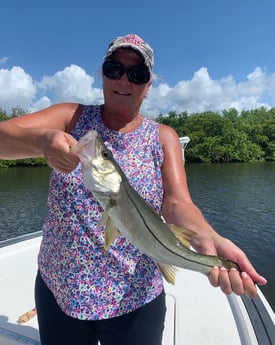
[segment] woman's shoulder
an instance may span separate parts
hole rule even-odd
[[[67,112],[67,120],[66,131],[70,133],[80,119],[80,117],[86,116],[87,118],[91,118],[92,114],[95,113],[100,112],[100,107],[95,105],[87,105],[76,103],[65,103],[57,105],[64,111]],[[86,119],[83,120],[86,121]]]
[[[43,116],[49,120],[53,121],[53,123],[56,123],[56,127],[59,128],[63,128],[66,130],[65,131],[69,132],[70,130],[78,120],[81,114],[83,107],[83,105],[78,103],[59,103],[52,105],[38,112],[35,114],[41,117]]]
[[[167,143],[176,142],[179,140],[177,132],[171,127],[167,125],[163,124],[159,124],[159,135],[160,141],[162,146],[166,144]]]
[[[36,112],[37,113],[45,112],[49,113],[62,114],[66,114],[69,116],[74,114],[74,113],[80,105],[81,104],[75,103],[56,103],[58,104],[54,104],[48,107]]]

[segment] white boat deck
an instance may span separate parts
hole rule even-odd
[[[275,344],[275,338],[269,342],[259,342],[260,337],[256,333],[255,328],[252,324],[243,301],[240,297],[232,296],[228,298],[218,290],[211,287],[207,278],[198,273],[181,269],[177,275],[176,286],[165,285],[167,296],[167,312],[163,345],[211,345],[221,344],[240,345],[256,345]],[[36,317],[24,324],[17,324],[18,317],[34,307],[34,281],[37,269],[37,255],[41,237],[37,237],[0,248],[0,345],[11,345],[26,344],[31,345],[40,344],[38,326]],[[274,313],[259,290],[261,301],[261,306],[268,319],[268,337],[273,338],[275,320]]]
[[[0,333],[0,345],[27,344],[40,344],[39,337],[37,318],[35,317],[25,324],[22,325],[17,323],[18,317],[35,306],[34,299],[34,284],[37,268],[37,254],[41,238],[39,237],[29,240],[20,242],[0,249]]]

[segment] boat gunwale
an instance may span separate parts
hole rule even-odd
[[[1,248],[19,243],[25,241],[42,236],[42,230],[41,230],[39,231],[38,231],[21,235],[16,237],[5,239],[7,240],[0,241],[0,248]]]

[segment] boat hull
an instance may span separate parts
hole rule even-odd
[[[184,344],[193,345],[218,345],[222,344],[239,345],[275,345],[275,318],[274,313],[260,290],[257,297],[251,301],[245,297],[239,297],[234,295],[226,296],[218,289],[211,287],[206,277],[202,274],[187,270],[179,269],[174,287],[165,283],[167,310],[163,340],[163,345],[180,345]],[[0,345],[16,345],[21,344],[40,345],[37,317],[33,318],[25,324],[17,324],[18,317],[34,307],[34,283],[37,270],[37,257],[41,240],[41,232],[39,232],[0,243]]]

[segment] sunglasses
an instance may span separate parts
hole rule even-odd
[[[102,67],[103,73],[107,78],[114,79],[120,79],[125,72],[126,72],[128,80],[133,83],[138,84],[143,84],[147,83],[150,79],[150,73],[146,67],[147,66],[141,65],[137,65],[126,68],[120,63],[116,61],[105,61]]]

